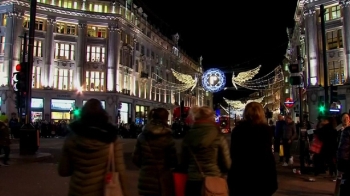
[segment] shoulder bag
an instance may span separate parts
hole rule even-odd
[[[203,196],[226,196],[230,195],[227,193],[229,192],[227,183],[226,179],[223,178],[218,176],[206,176],[203,171],[201,166],[195,155],[191,149],[189,149],[189,150],[193,157],[195,161],[199,171],[203,178],[202,195]]]
[[[114,142],[109,145],[109,151],[108,160],[105,179],[104,196],[122,196],[124,195],[120,184],[119,173],[115,171],[115,161],[114,148],[115,142]]]

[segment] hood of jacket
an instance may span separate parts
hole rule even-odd
[[[220,133],[218,132],[220,131],[218,127],[214,122],[204,121],[202,122],[195,122],[192,126],[190,130],[186,135],[184,139],[184,142],[188,145],[195,148],[199,148],[206,147],[210,146]]]
[[[76,121],[69,124],[68,129],[73,133],[80,137],[75,137],[75,141],[77,145],[82,147],[85,149],[96,150],[106,146],[106,143],[110,143],[116,141],[118,132],[116,127],[111,124],[107,123],[98,127],[88,126],[79,121]]]
[[[152,135],[159,136],[171,134],[172,132],[169,126],[167,126],[160,122],[155,121],[151,121],[145,125],[142,129],[143,133],[147,135]]]

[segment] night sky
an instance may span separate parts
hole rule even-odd
[[[285,53],[288,44],[287,31],[287,27],[293,27],[294,23],[293,19],[296,6],[297,0],[288,0],[250,1],[195,1],[179,0],[175,1],[159,0],[133,0],[136,5],[142,7],[144,11],[149,17],[151,23],[159,28],[161,32],[169,36],[178,32],[180,36],[180,46],[188,55],[197,60],[201,56],[203,56],[203,65],[205,70],[209,68],[215,67],[220,69],[226,73],[227,81],[226,86],[232,86],[231,82],[232,70],[236,73],[254,68],[261,64],[262,68],[258,76],[262,76],[273,70],[278,65],[280,65]],[[245,89],[222,91],[214,94],[214,103],[222,102],[222,96],[231,99],[238,99],[246,96],[253,92]]]

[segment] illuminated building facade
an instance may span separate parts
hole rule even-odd
[[[114,122],[135,123],[143,123],[149,110],[155,107],[166,107],[170,113],[177,103],[184,99],[186,106],[199,105],[212,105],[212,95],[203,91],[201,87],[197,87],[192,93],[180,92],[174,92],[166,87],[158,88],[152,85],[152,79],[157,76],[174,83],[178,83],[171,71],[171,67],[179,72],[193,75],[202,73],[201,63],[190,58],[180,50],[178,43],[179,37],[176,33],[171,41],[147,22],[147,14],[130,0],[124,1],[54,0],[38,0],[35,29],[36,29],[34,46],[32,115],[34,119],[61,120],[66,120],[70,118],[69,110],[73,107],[82,107],[86,100],[93,98],[101,100]],[[12,73],[22,57],[23,40],[20,36],[29,30],[29,1],[24,0],[16,1],[9,0],[0,2],[0,28],[0,79],[1,111],[8,113],[15,112],[14,97],[12,86]]]
[[[305,109],[309,114],[309,118],[311,122],[316,122],[318,112],[317,110],[319,102],[324,100],[324,90],[323,88],[325,79],[327,79],[329,85],[338,86],[338,99],[342,106],[342,112],[346,112],[350,107],[350,91],[347,84],[350,82],[350,53],[348,52],[350,47],[350,0],[321,0],[317,1],[307,0],[299,0],[297,4],[296,10],[294,18],[295,24],[292,41],[297,45],[301,45],[301,55],[304,60],[303,74],[305,77],[305,85],[307,92],[306,105]],[[324,17],[325,21],[327,58],[327,65],[323,63],[321,22],[320,15],[320,6],[325,5],[325,13]],[[324,65],[328,72],[328,78],[324,78]],[[296,46],[291,52],[295,57],[296,53]],[[297,95],[292,95],[296,97]]]

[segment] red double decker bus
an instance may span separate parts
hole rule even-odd
[[[230,118],[227,116],[220,116],[219,119],[219,126],[222,133],[231,133],[230,124]]]

